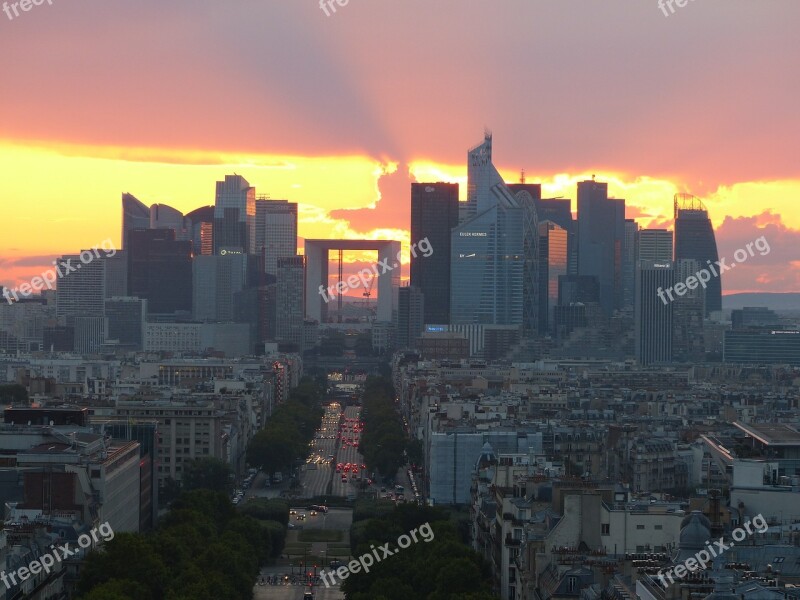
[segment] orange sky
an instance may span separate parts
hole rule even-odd
[[[753,3],[703,0],[665,19],[654,2],[505,0],[502,10],[492,4],[424,0],[352,2],[327,18],[315,2],[233,1],[224,6],[204,0],[115,4],[87,0],[79,5],[55,2],[0,25],[0,145],[0,284],[15,286],[42,272],[54,257],[111,239],[119,244],[121,192],[130,192],[147,203],[164,202],[186,212],[213,202],[214,182],[232,171],[243,175],[261,192],[300,203],[300,236],[392,238],[408,242],[409,182],[416,180],[466,181],[465,149],[480,141],[484,124],[494,129],[494,162],[511,182],[524,167],[529,181],[542,181],[545,196],[575,197],[575,181],[594,175],[609,183],[610,193],[628,200],[628,213],[643,225],[670,226],[673,193],[687,191],[703,198],[715,223],[721,257],[766,234],[773,252],[750,262],[724,280],[724,291],[800,291],[800,168],[800,128],[796,106],[800,85],[800,45],[796,33],[800,4],[793,0]]]

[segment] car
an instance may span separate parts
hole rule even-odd
[[[297,515],[297,511],[293,509],[292,508],[289,512],[290,515]]]
[[[319,514],[315,511],[313,510],[310,512],[310,516],[314,517],[318,515]]]
[[[296,520],[297,520],[301,521],[306,519],[307,518],[306,514],[302,513],[297,515],[296,516]]]

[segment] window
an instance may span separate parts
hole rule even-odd
[[[640,524],[636,526],[637,531],[638,530],[644,530],[646,525]]]
[[[567,585],[568,592],[575,592],[577,587],[577,577],[571,576],[569,577],[568,578],[568,587]]]
[[[610,524],[606,523],[602,524],[601,525],[601,535],[610,535]]]
[[[774,558],[773,563],[775,563],[779,564],[783,562],[784,562],[785,558],[784,556],[779,556]]]

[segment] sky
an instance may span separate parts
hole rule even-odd
[[[494,162],[508,181],[517,181],[523,168],[528,182],[542,182],[544,196],[575,198],[575,182],[594,176],[609,183],[609,194],[627,200],[627,214],[644,226],[672,228],[672,195],[683,191],[700,197],[709,209],[722,257],[764,235],[772,251],[753,257],[723,279],[723,292],[800,292],[800,115],[796,105],[800,94],[800,3],[795,0],[694,0],[665,17],[656,0],[350,0],[327,17],[316,0],[208,1],[48,0],[10,19],[0,14],[0,283],[14,287],[49,269],[53,257],[120,239],[120,194],[130,192],[146,203],[165,203],[185,212],[214,202],[214,182],[235,171],[263,193],[300,203],[300,238],[372,238],[408,240],[411,181],[454,181],[466,185],[466,150],[482,140],[484,127],[494,132]]]

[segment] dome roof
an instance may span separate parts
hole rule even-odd
[[[706,544],[710,539],[710,521],[699,511],[694,511],[683,520],[679,538],[678,551],[676,555],[673,559],[676,562],[684,562],[686,559],[694,556],[696,552],[704,548]]]

